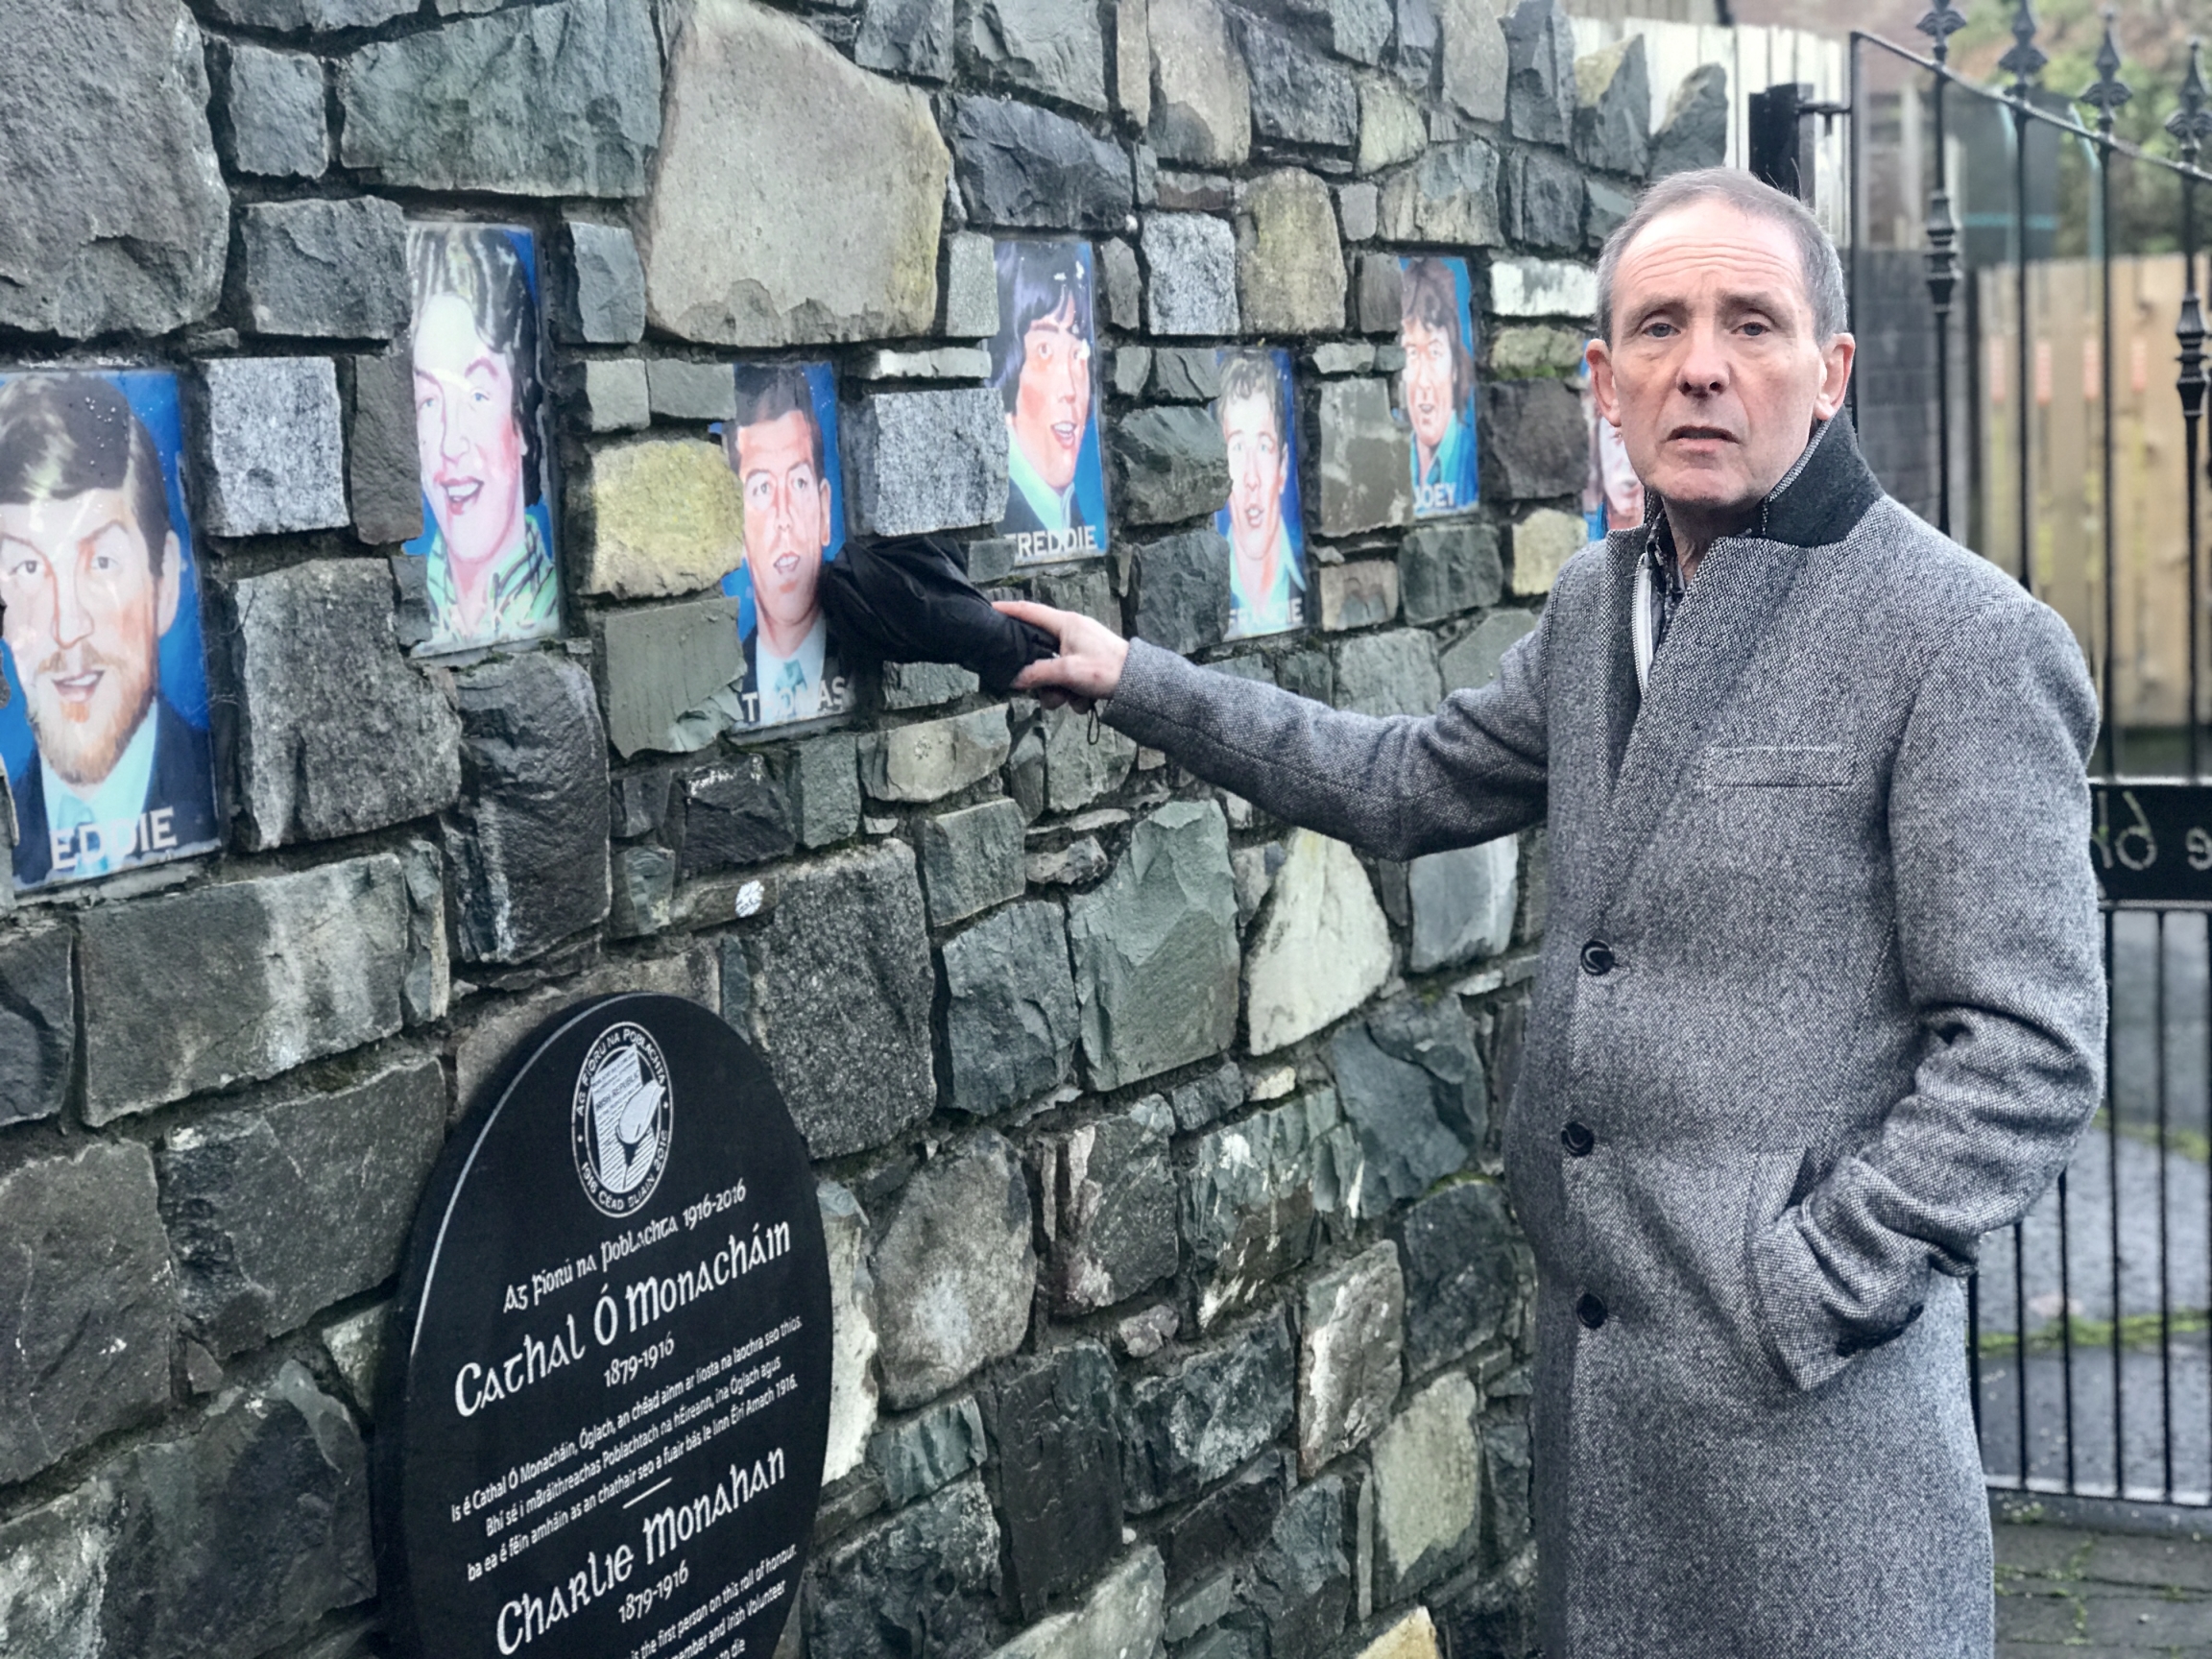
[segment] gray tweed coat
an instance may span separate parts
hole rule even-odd
[[[1548,824],[1551,899],[1526,1056],[1504,1127],[1507,1183],[1540,1266],[1535,1418],[1540,1631],[1550,1658],[1985,1659],[1993,1647],[1991,1538],[1966,1383],[1962,1284],[1983,1235],[2016,1219],[2052,1181],[2100,1097],[2104,1003],[2084,766],[2097,711],[2079,648],[2055,613],[1883,494],[1838,420],[1748,533],[1718,542],[1700,565],[1640,697],[1627,621],[1642,532],[1621,534],[1576,557],[1493,685],[1454,694],[1431,718],[1346,715],[1136,643],[1107,718],[1120,730],[1287,819],[1398,859]]]

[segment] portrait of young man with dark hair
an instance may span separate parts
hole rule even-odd
[[[1417,517],[1462,511],[1478,504],[1477,460],[1474,428],[1475,353],[1463,259],[1415,255],[1402,260],[1402,395],[1405,413],[1412,430],[1412,478]]]
[[[1288,631],[1304,623],[1306,581],[1296,498],[1287,353],[1280,350],[1225,349],[1220,351],[1220,389],[1214,407],[1228,457],[1231,493],[1215,518],[1216,528],[1230,542],[1231,618],[1226,637],[1234,638]]]
[[[745,561],[724,583],[725,592],[750,594],[752,626],[744,636],[745,674],[738,690],[746,725],[770,725],[840,712],[850,702],[849,686],[830,644],[828,622],[818,598],[822,567],[842,542],[836,491],[834,435],[826,433],[817,402],[834,408],[830,365],[738,365],[735,417],[721,429],[724,453],[740,486]]]
[[[0,380],[0,625],[19,700],[0,714],[17,822],[12,877],[18,889],[84,878],[211,847],[218,841],[208,733],[178,708],[176,699],[205,709],[204,664],[197,648],[197,586],[188,564],[188,528],[171,517],[167,474],[175,466],[174,444],[166,459],[125,392],[106,375],[26,374]],[[181,685],[162,685],[162,641],[184,616],[191,624]],[[173,413],[177,399],[172,376],[147,373],[154,398]]]
[[[495,226],[420,225],[409,228],[408,252],[414,308],[411,347],[420,473],[430,524],[405,550],[425,557],[433,633],[418,652],[434,654],[554,635],[560,627],[560,597],[546,484],[537,304],[529,263],[529,232]]]
[[[1095,441],[1094,332],[1090,248],[1082,242],[1007,241],[996,247],[1000,326],[991,344],[992,382],[1006,410],[1010,492],[999,532],[1017,538],[1017,561],[1026,563],[1099,554],[1105,549],[1102,474]]]

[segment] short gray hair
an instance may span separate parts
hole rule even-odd
[[[1791,231],[1798,248],[1806,295],[1813,314],[1816,339],[1823,344],[1844,330],[1848,322],[1846,290],[1839,257],[1831,238],[1805,204],[1741,170],[1717,166],[1673,174],[1647,188],[1629,216],[1607,236],[1598,268],[1598,332],[1610,345],[1615,282],[1621,258],[1633,239],[1657,217],[1703,201],[1720,201],[1748,215],[1780,224]]]

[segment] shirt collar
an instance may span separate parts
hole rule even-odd
[[[132,845],[132,829],[146,805],[156,756],[159,703],[154,700],[108,776],[86,796],[61,779],[40,754],[41,781],[50,831],[75,830],[88,824],[103,827],[102,840],[121,849]],[[113,861],[110,856],[98,858],[99,869],[80,868],[80,875],[102,874]]]
[[[1009,481],[1019,491],[1046,530],[1065,530],[1071,527],[1072,480],[1066,491],[1054,491],[1030,463],[1018,441],[1012,441],[1011,430],[1008,450]]]
[[[780,657],[769,647],[764,630],[755,630],[755,683],[761,701],[762,722],[800,718],[819,711],[824,680],[827,632],[826,616],[819,612],[796,653],[788,658]],[[797,686],[785,687],[786,668],[796,663],[802,676]]]

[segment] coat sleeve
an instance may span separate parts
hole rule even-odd
[[[1163,750],[1194,774],[1248,799],[1278,818],[1334,836],[1377,856],[1397,860],[1480,842],[1541,822],[1546,803],[1545,651],[1548,623],[1544,620],[1507,651],[1497,681],[1478,689],[1453,693],[1433,715],[1381,718],[1337,710],[1277,687],[1208,670],[1141,640],[1132,640],[1120,685],[1104,709],[1107,722],[1142,744]]]
[[[1785,1368],[1801,1388],[1816,1386],[1861,1352],[1896,1336],[1918,1315],[1931,1270],[1961,1276],[1973,1270],[1981,1237],[2019,1219],[2057,1174],[2102,1097],[2106,1003],[2084,762],[2098,723],[2095,697],[2079,649],[2060,618],[2042,605],[2007,602],[1977,614],[1944,650],[1917,694],[1892,771],[1888,810],[1899,970],[1922,1036],[1911,1092],[1894,1104],[1871,1139],[1842,1158],[1755,1243],[1754,1273],[1765,1325]]]

